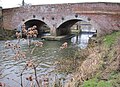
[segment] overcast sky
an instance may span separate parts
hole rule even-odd
[[[24,0],[25,2],[25,3],[34,5],[41,4],[51,4],[64,3],[75,3],[88,2],[116,2],[120,3],[120,0]],[[20,5],[22,2],[22,0],[0,0],[0,6],[2,6],[4,8],[9,8],[16,7],[20,6]]]

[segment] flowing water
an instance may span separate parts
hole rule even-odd
[[[31,60],[35,61],[35,64],[39,64],[37,67],[37,75],[42,87],[45,87],[42,85],[45,85],[44,79],[46,79],[47,78],[49,82],[47,85],[49,86],[47,87],[52,87],[55,83],[58,84],[59,84],[58,80],[61,79],[61,81],[60,83],[64,85],[65,79],[69,78],[66,73],[61,73],[63,72],[58,73],[55,69],[56,69],[56,64],[58,64],[58,61],[63,60],[67,60],[67,61],[74,57],[75,51],[76,48],[80,48],[82,49],[86,48],[88,43],[89,37],[92,37],[93,34],[91,33],[82,33],[84,34],[77,35],[69,40],[66,41],[67,43],[68,41],[68,48],[66,49],[62,49],[61,51],[60,47],[65,41],[41,41],[44,43],[43,46],[44,47],[37,47],[34,51],[32,55],[30,55],[27,44],[27,40],[23,40],[21,39],[19,44],[21,45],[21,49],[25,52],[27,53],[27,58],[24,59],[14,60],[13,55],[14,57],[14,52],[10,49],[5,49],[4,46],[5,41],[0,41],[0,82],[5,83],[6,85],[6,87],[20,87],[20,74],[24,68],[26,63],[26,61],[30,60],[30,58],[32,58]],[[24,87],[30,87],[31,83],[31,81],[26,80],[26,78],[32,75],[34,78],[34,70],[31,68],[27,68],[29,69],[24,70],[23,75],[23,83]],[[15,43],[18,41],[16,40],[11,40],[11,42]],[[32,46],[31,49],[35,47],[33,46]],[[40,42],[40,39],[36,39],[39,40]],[[32,82],[35,83],[35,81]],[[35,41],[37,40],[32,40]]]

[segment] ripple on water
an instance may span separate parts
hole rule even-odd
[[[12,87],[19,87],[20,85],[15,82],[16,81],[20,82],[20,74],[23,69],[24,69],[26,62],[26,61],[31,60],[34,60],[36,64],[39,64],[37,68],[37,71],[39,79],[41,79],[48,75],[49,80],[50,78],[50,83],[53,84],[56,80],[56,78],[60,79],[61,78],[65,79],[65,74],[59,74],[55,72],[54,73],[55,68],[55,64],[54,63],[60,59],[65,58],[63,59],[68,59],[70,57],[74,56],[74,50],[72,49],[75,49],[72,42],[68,41],[68,43],[69,45],[67,49],[63,50],[61,50],[59,49],[63,42],[64,41],[43,41],[44,44],[42,48],[38,47],[37,46],[36,50],[33,52],[32,57],[30,60],[30,56],[28,49],[27,42],[27,40],[22,40],[21,38],[20,44],[22,47],[21,49],[26,52],[27,52],[27,58],[16,61],[13,58],[14,52],[12,50],[8,49],[4,49],[4,42],[6,41],[0,41],[0,74],[2,73],[2,79],[0,75],[0,81],[4,82]],[[26,77],[27,77],[34,74],[34,72],[32,68],[27,68],[29,69],[25,70],[23,74],[25,84],[26,83],[28,83],[28,81],[26,81]],[[79,41],[77,45],[80,46],[86,46],[87,43],[84,41],[80,41],[80,39],[77,41]],[[11,40],[11,42],[15,43],[18,41],[16,40]],[[73,37],[72,41],[75,42],[76,42]],[[12,79],[16,80],[14,81],[12,80]],[[27,86],[29,87],[29,85]],[[51,85],[50,87],[52,87]]]

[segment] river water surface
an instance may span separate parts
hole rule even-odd
[[[61,73],[63,72],[57,73],[59,72],[55,71],[56,67],[56,63],[57,64],[59,60],[68,60],[74,57],[76,47],[77,48],[84,49],[86,48],[88,43],[89,37],[92,37],[93,34],[91,33],[84,33],[75,36],[69,40],[66,40],[67,43],[68,41],[68,48],[66,49],[62,49],[61,51],[60,46],[66,41],[46,41],[42,40],[43,44],[43,47],[37,47],[34,51],[32,55],[32,60],[34,60],[36,64],[39,64],[37,68],[37,73],[38,79],[42,79],[40,80],[42,87],[44,87],[44,78],[48,78],[49,80],[49,82],[48,87],[52,87],[56,82],[58,79],[62,79],[60,83],[64,85],[64,80],[68,78],[69,78],[65,72]],[[6,84],[6,87],[20,87],[20,71],[21,73],[26,63],[26,61],[30,60],[30,55],[28,50],[27,41],[28,40],[22,40],[22,38],[20,42],[21,48],[22,50],[27,53],[27,57],[26,59],[22,59],[16,60],[13,59],[14,53],[13,51],[9,49],[5,49],[4,47],[5,41],[0,41],[0,82]],[[26,78],[32,75],[34,78],[34,71],[32,68],[28,68],[28,69],[24,71],[23,76],[23,85],[26,87],[30,87],[31,83],[30,81],[26,80]],[[16,40],[11,40],[11,42],[15,43],[18,41]],[[40,41],[42,39],[36,39]],[[32,82],[35,83],[35,81]],[[33,48],[32,46],[31,49]]]

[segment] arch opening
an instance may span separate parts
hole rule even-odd
[[[36,28],[38,32],[38,37],[40,37],[47,33],[50,33],[50,29],[48,25],[42,21],[34,19],[30,20],[29,20],[24,23],[26,27],[27,31],[29,29],[27,28],[33,27],[35,25],[38,27]]]
[[[59,36],[63,35],[67,35],[71,34],[75,32],[96,32],[96,30],[95,30],[93,25],[88,21],[86,21],[79,19],[70,19],[72,20],[68,20],[62,23],[57,29],[57,35]]]
[[[79,20],[72,19],[74,20],[69,20],[61,24],[57,29],[57,33],[58,37],[60,35],[66,35],[71,34],[71,30],[70,29],[75,23],[79,21]]]

